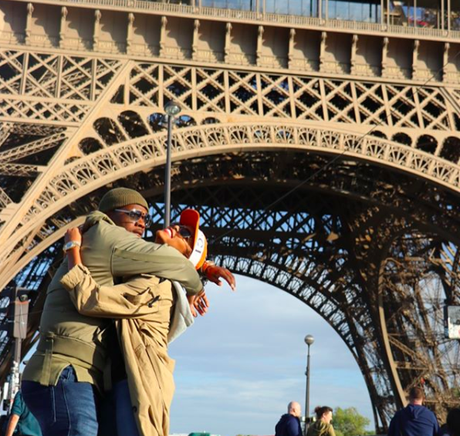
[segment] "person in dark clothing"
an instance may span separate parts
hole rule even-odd
[[[388,433],[388,436],[437,436],[439,431],[439,425],[433,412],[423,406],[424,394],[421,388],[415,387],[410,390],[409,397],[409,405],[403,409],[397,412],[391,421]]]
[[[455,408],[450,410],[447,416],[447,423],[442,426],[438,436],[460,436],[460,408]]]
[[[5,436],[11,436],[14,434],[18,436],[40,436],[42,435],[39,423],[28,409],[23,399],[20,391],[18,391],[14,399],[11,414],[6,428]]]
[[[302,436],[302,433],[300,424],[301,408],[299,403],[293,401],[288,404],[288,413],[281,416],[281,417],[275,428],[275,436]]]

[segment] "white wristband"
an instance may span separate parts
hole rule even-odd
[[[81,243],[77,241],[68,241],[63,247],[63,249],[64,253],[65,253],[72,248],[76,247],[80,247],[81,245]]]

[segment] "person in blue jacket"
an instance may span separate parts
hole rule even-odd
[[[430,410],[423,406],[424,397],[424,393],[422,389],[418,387],[413,387],[409,393],[409,405],[397,412],[391,421],[388,433],[388,436],[437,436],[439,431],[439,425],[435,415]]]
[[[22,397],[21,391],[18,391],[15,396],[10,417],[6,429],[5,436],[11,436],[14,434],[17,436],[42,436],[41,430],[38,422],[28,409]]]
[[[300,404],[293,401],[288,404],[288,413],[281,416],[281,417],[275,428],[275,436],[301,436],[302,434],[300,423],[301,409]]]

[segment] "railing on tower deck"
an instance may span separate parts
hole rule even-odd
[[[229,7],[230,3],[236,6],[239,0],[226,0],[218,2],[214,0],[188,0],[187,4],[164,3],[160,1],[134,0],[40,0],[44,3],[56,3],[82,6],[87,5],[98,7],[105,7],[156,12],[167,12],[234,20],[261,21],[277,24],[297,26],[310,26],[361,31],[392,33],[403,35],[418,35],[430,37],[451,38],[460,39],[460,11],[451,11],[450,27],[444,22],[445,28],[438,28],[427,22],[420,25],[420,20],[415,19],[415,26],[413,17],[417,18],[419,11],[415,14],[408,8],[406,14],[400,11],[399,20],[402,24],[393,24],[397,21],[394,17],[395,13],[390,12],[391,20],[385,13],[383,19],[380,15],[380,10],[374,16],[376,22],[331,18],[331,13],[327,14],[327,9],[308,11],[322,16],[296,15],[270,12],[270,5],[275,0],[243,0],[250,5],[250,10],[244,6],[240,9]],[[422,8],[422,13],[426,13],[427,8]],[[227,7],[218,7],[221,3]],[[402,22],[401,14],[405,15]],[[322,0],[325,6],[326,1]],[[367,0],[371,2],[376,0]]]

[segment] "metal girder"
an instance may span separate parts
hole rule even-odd
[[[361,41],[375,44],[367,35],[352,37],[349,75],[327,50],[337,36],[326,32],[308,34],[305,29],[289,30],[286,63],[264,49],[260,24],[257,34],[258,53],[235,53],[229,42],[236,33],[229,22],[217,30],[225,39],[222,56],[211,62],[199,44],[198,26],[194,20],[193,49],[173,48],[165,38],[167,21],[162,19],[158,54],[134,54],[141,44],[132,42],[134,16],[129,15],[124,43],[99,40],[100,23],[111,11],[91,11],[95,31],[89,42],[63,36],[72,17],[66,7],[49,1],[51,10],[60,20],[60,35],[40,35],[32,2],[19,11],[25,25],[23,40],[13,30],[0,51],[0,238],[0,290],[14,283],[37,290],[25,351],[33,342],[48,280],[59,260],[61,239],[67,227],[80,222],[78,217],[92,210],[109,186],[125,185],[140,190],[150,201],[158,224],[162,218],[163,166],[165,159],[164,103],[174,99],[183,107],[172,137],[173,219],[186,206],[198,207],[216,260],[236,272],[273,284],[313,308],[334,328],[354,355],[368,387],[377,427],[384,431],[396,407],[404,403],[404,391],[423,382],[431,405],[442,420],[448,407],[458,404],[459,342],[444,340],[441,309],[445,299],[454,304],[459,303],[460,147],[459,75],[447,41],[436,42],[444,62],[442,74],[434,73],[435,83],[420,83],[440,61],[429,57],[430,41],[414,41],[413,48],[405,44],[402,51],[412,54],[412,66],[399,66],[386,36],[376,40],[381,48],[380,77],[357,49]],[[295,52],[294,40],[318,41],[318,68]],[[8,337],[0,339],[0,375],[4,378],[9,366]]]
[[[232,167],[221,165],[222,156],[179,163],[188,167],[187,177],[200,174],[205,167],[213,184],[201,183],[173,191],[173,219],[187,206],[199,207],[215,259],[233,271],[262,280],[284,290],[309,305],[328,321],[348,346],[365,377],[379,427],[385,428],[394,411],[396,399],[392,384],[391,368],[379,326],[378,298],[382,297],[384,312],[394,369],[404,389],[425,380],[429,400],[442,420],[446,409],[456,401],[459,344],[442,339],[443,323],[438,313],[446,295],[440,281],[452,283],[458,279],[458,264],[451,255],[457,251],[453,242],[447,243],[446,234],[458,225],[460,213],[452,210],[449,200],[451,193],[430,186],[428,182],[421,186],[427,201],[432,194],[439,197],[435,208],[431,203],[424,212],[412,202],[413,178],[395,174],[391,177],[385,169],[372,168],[372,173],[365,163],[349,166],[348,161],[337,161],[312,183],[293,191],[290,181],[294,176],[299,180],[316,166],[327,163],[327,158],[298,153],[289,159],[295,166],[282,165],[270,190],[266,189],[265,178],[275,170],[282,156],[260,152],[231,157],[235,164],[253,162],[245,167],[237,179],[229,178]],[[60,232],[78,215],[96,206],[102,192],[63,210],[46,224],[34,249],[40,251],[40,244],[46,244],[46,236]],[[148,172],[138,173],[116,183],[121,185],[137,187],[150,199],[157,222],[162,220],[161,187],[152,190],[152,183],[161,177],[161,167]],[[423,272],[430,274],[438,292],[429,299],[419,298],[417,291],[427,276]],[[459,289],[455,286],[450,288],[453,296],[459,299]],[[176,180],[186,176],[180,171],[175,171]],[[422,320],[427,317],[433,321],[415,321],[414,315]],[[418,324],[423,325],[425,333],[416,328]],[[436,220],[432,216],[434,209],[438,210]],[[30,280],[24,271],[22,281]],[[398,260],[398,269],[394,265],[394,259]],[[37,286],[44,291],[38,279]]]

